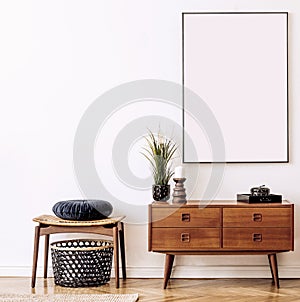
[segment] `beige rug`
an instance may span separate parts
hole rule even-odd
[[[9,294],[5,295],[0,295],[0,302],[17,302],[21,301],[36,302],[95,302],[134,302],[138,300],[138,294],[62,294],[40,295],[33,295],[19,294],[21,295],[13,294]]]

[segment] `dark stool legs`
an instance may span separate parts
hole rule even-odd
[[[40,232],[40,226],[36,226],[35,229],[34,244],[33,259],[32,276],[32,281],[31,285],[33,289],[35,286],[36,277],[36,273],[38,257],[39,246]]]
[[[114,253],[114,260],[115,278],[115,282],[116,288],[119,288],[119,254],[118,241],[119,243],[118,236],[118,229],[117,227],[113,227],[113,235]]]
[[[49,246],[49,239],[50,235],[48,233],[46,236],[45,234],[44,251],[44,278],[47,278],[48,260]]]
[[[125,239],[124,230],[124,226],[123,222],[120,222],[119,233],[120,251],[121,256],[122,270],[122,275],[123,279],[126,279],[126,264],[125,247]]]

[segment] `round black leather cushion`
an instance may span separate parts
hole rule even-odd
[[[62,219],[71,220],[79,220],[83,221],[90,220],[97,220],[107,218],[112,212],[113,208],[111,204],[107,201],[101,200],[69,200],[63,201],[58,202],[54,205],[52,209],[55,215]]]

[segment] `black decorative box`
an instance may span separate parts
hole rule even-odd
[[[282,201],[282,195],[270,194],[269,195],[257,196],[249,194],[237,194],[237,201],[241,202],[252,203],[281,203]]]

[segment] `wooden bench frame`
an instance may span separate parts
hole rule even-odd
[[[32,280],[31,284],[32,288],[35,288],[38,257],[40,237],[45,235],[44,246],[44,278],[47,278],[48,259],[50,235],[60,233],[90,233],[108,236],[112,237],[114,248],[114,256],[115,284],[116,288],[119,288],[119,247],[120,251],[122,268],[122,275],[123,279],[126,279],[126,269],[125,250],[124,227],[122,220],[125,217],[109,218],[107,220],[91,221],[69,221],[61,220],[56,217],[49,215],[43,215],[33,219],[33,221],[40,223],[35,228],[33,257],[32,276]]]

